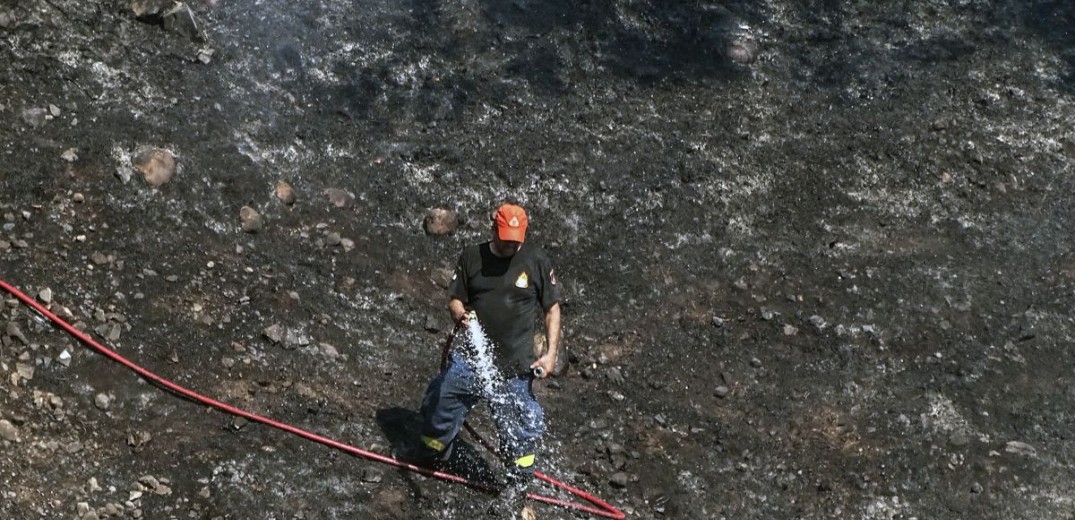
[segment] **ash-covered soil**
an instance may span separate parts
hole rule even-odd
[[[136,14],[126,0],[6,0],[0,8],[0,276],[150,370],[209,396],[365,448],[388,454],[436,369],[448,324],[443,285],[461,247],[487,238],[487,212],[503,199],[516,199],[532,211],[532,237],[550,250],[563,284],[567,374],[538,386],[550,427],[543,455],[545,472],[593,492],[637,518],[732,519],[1075,519],[1075,353],[1072,349],[1075,203],[1075,4],[1062,0],[943,0],[919,2],[564,0],[196,1],[169,15]],[[484,518],[492,501],[486,494],[405,473],[205,408],[162,391],[42,321],[7,297],[0,307],[0,515],[4,518]],[[176,159],[171,181],[153,187],[132,164],[152,148]],[[428,234],[423,220],[436,208],[449,210],[454,234]],[[569,511],[537,504],[539,519],[575,518]],[[276,196],[280,180],[294,188],[291,206]]]

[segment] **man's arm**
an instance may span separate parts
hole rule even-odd
[[[544,354],[530,366],[532,369],[540,366],[544,371],[543,379],[549,377],[555,368],[561,332],[561,312],[559,303],[556,303],[545,310],[545,329],[547,341],[547,348]]]
[[[467,312],[463,301],[456,297],[452,297],[449,302],[448,309],[453,323],[458,323],[462,321]]]

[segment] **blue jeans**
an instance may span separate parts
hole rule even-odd
[[[452,443],[462,427],[466,415],[479,402],[484,399],[489,403],[498,431],[501,455],[507,464],[525,472],[533,472],[537,443],[544,432],[543,412],[533,393],[532,385],[533,377],[529,375],[521,375],[501,380],[486,388],[473,367],[463,356],[453,353],[448,367],[430,382],[421,405],[422,425],[421,436],[422,444],[442,460],[446,460],[450,455]]]

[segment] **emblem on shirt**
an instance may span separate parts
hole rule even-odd
[[[527,274],[523,271],[515,281],[515,286],[519,288],[528,288],[528,279]]]

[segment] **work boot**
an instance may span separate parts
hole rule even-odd
[[[447,450],[443,453],[439,453],[419,443],[409,443],[393,450],[392,456],[399,461],[434,470],[440,470],[447,466],[451,450]]]

